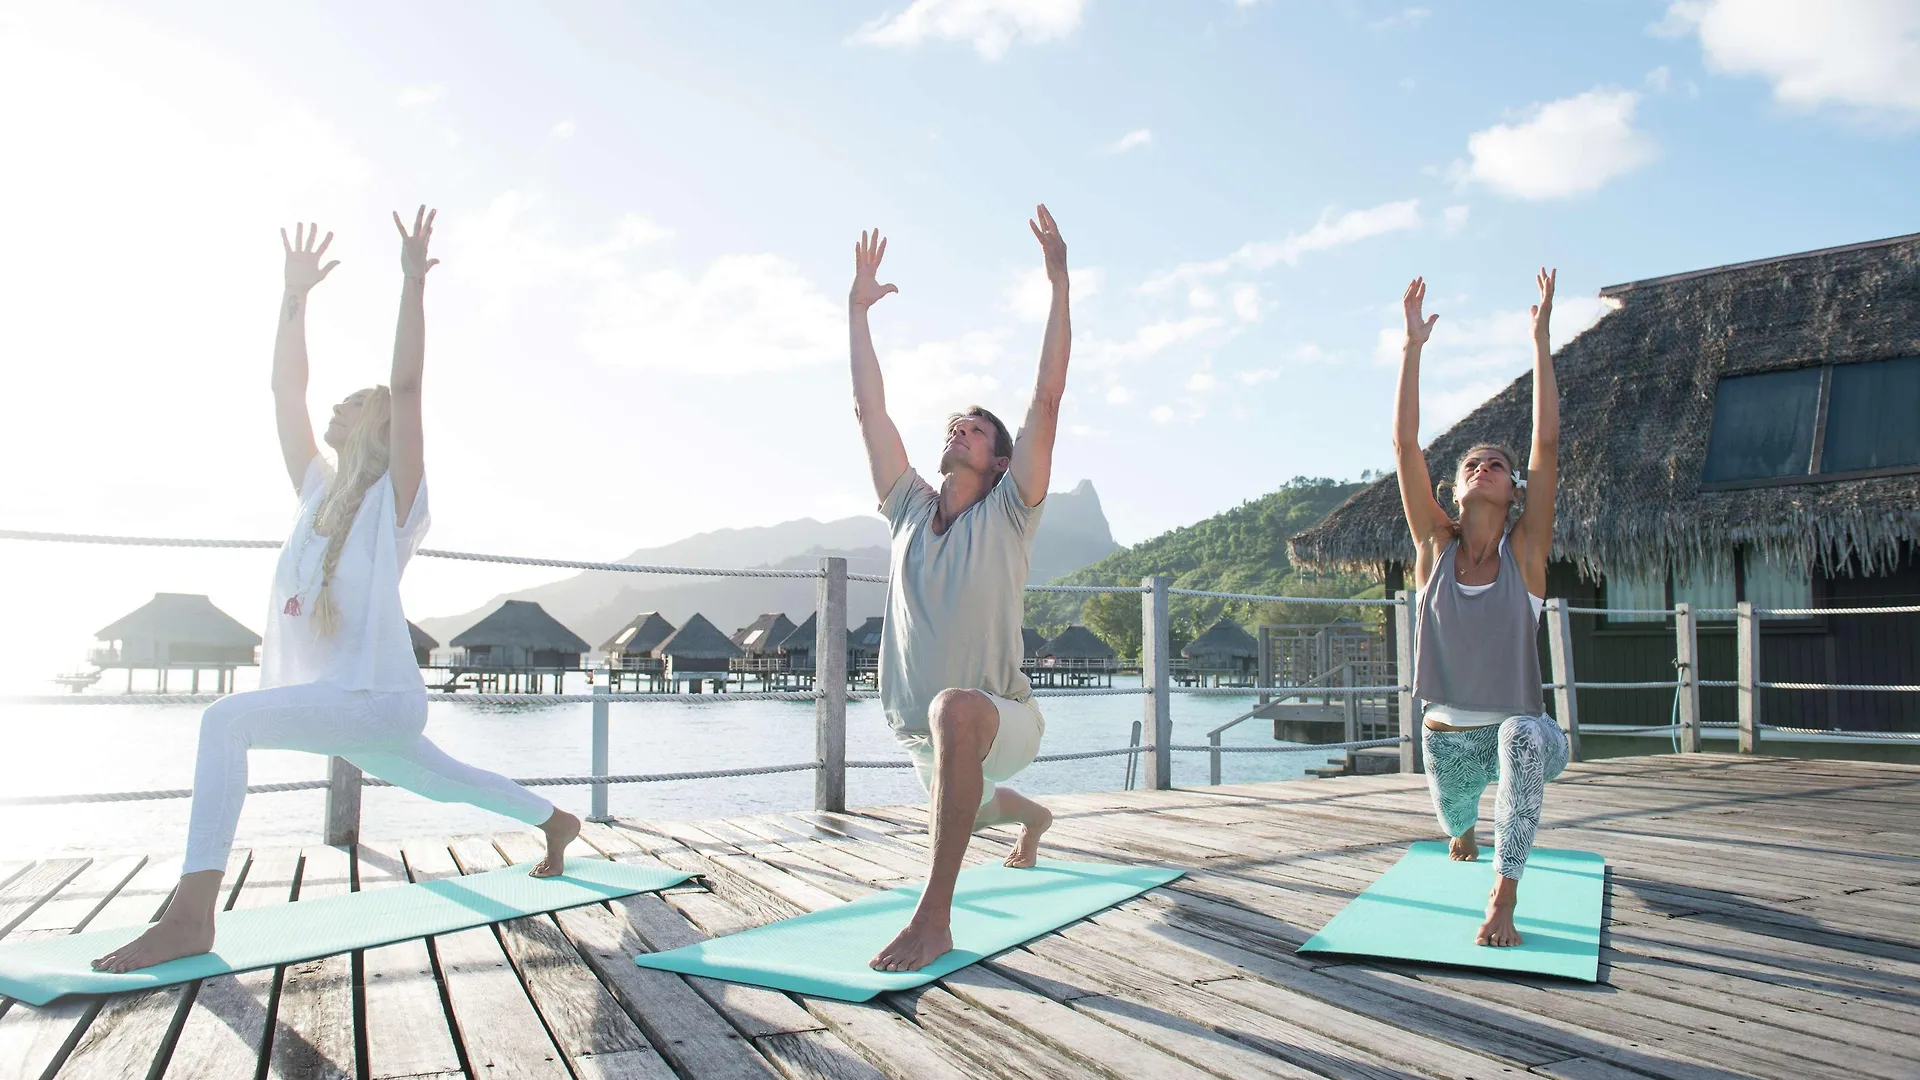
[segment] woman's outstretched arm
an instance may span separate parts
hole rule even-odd
[[[281,233],[285,254],[284,285],[274,349],[272,381],[277,431],[286,469],[296,492],[301,486],[307,469],[318,453],[307,405],[308,363],[305,330],[306,307],[310,291],[338,264],[338,260],[319,265],[334,236],[330,232],[316,245],[317,225],[297,226],[291,242],[282,228]]]
[[[389,464],[398,520],[404,520],[411,510],[424,473],[421,389],[424,354],[424,284],[427,271],[439,261],[426,257],[436,212],[421,206],[410,235],[396,211],[393,218],[402,240],[401,260],[404,278],[389,385],[391,393],[391,418]]]
[[[1559,397],[1551,353],[1549,325],[1557,271],[1541,268],[1536,279],[1540,299],[1531,309],[1535,357],[1532,434],[1524,509],[1514,531],[1518,541],[1515,552],[1530,590],[1536,596],[1545,596],[1546,570],[1552,539],[1560,431]]]
[[[1406,322],[1406,338],[1395,404],[1394,449],[1404,513],[1416,548],[1414,587],[1423,588],[1435,557],[1435,539],[1451,534],[1451,521],[1434,496],[1433,485],[1419,440],[1419,361],[1424,346],[1439,315],[1422,318],[1422,307],[1427,288],[1423,278],[1413,279],[1402,298]]]

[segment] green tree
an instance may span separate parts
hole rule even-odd
[[[1140,655],[1142,636],[1142,603],[1138,593],[1097,593],[1086,596],[1081,609],[1081,623],[1112,647],[1123,657],[1135,658]]]

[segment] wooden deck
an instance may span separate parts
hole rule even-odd
[[[700,870],[705,885],[186,986],[34,1008],[0,999],[0,1078],[22,1077],[869,1077],[1489,1077],[1533,1074],[1563,1078],[1920,1077],[1920,766],[1694,754],[1575,764],[1551,789],[1541,843],[1601,851],[1611,864],[1600,986],[1373,963],[1332,964],[1295,956],[1296,946],[1433,824],[1419,778],[1388,776],[1054,798],[1053,855],[1161,862],[1190,871],[1182,881],[921,989],[854,1006],[637,968],[628,957],[786,917],[916,878],[926,851],[920,809],[769,815],[700,823],[627,822],[591,828],[581,851]],[[236,906],[279,903],[489,869],[534,854],[529,834],[237,854],[230,869]],[[150,919],[166,898],[178,860],[131,856],[0,865],[0,928],[12,939]],[[976,842],[976,858],[1000,858],[1004,837]]]

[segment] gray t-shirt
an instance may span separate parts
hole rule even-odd
[[[1009,472],[981,501],[960,515],[943,535],[935,535],[931,526],[938,507],[938,492],[910,467],[895,484],[880,507],[891,527],[890,579],[879,661],[879,691],[888,722],[897,736],[923,738],[929,733],[928,710],[934,697],[948,688],[976,689],[1022,703],[1031,700],[1031,686],[1023,670],[1023,593],[1029,570],[1030,550],[1044,507],[1025,505]]]

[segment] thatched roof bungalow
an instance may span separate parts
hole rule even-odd
[[[417,664],[422,667],[430,666],[432,650],[439,647],[439,642],[410,620],[407,622],[412,648]]]
[[[773,655],[782,641],[796,629],[795,624],[783,613],[763,613],[753,623],[736,631],[731,639],[746,657],[763,657]]]
[[[459,651],[454,666],[504,670],[563,670],[580,668],[590,647],[587,642],[558,622],[537,603],[529,601],[505,600],[501,607],[452,639],[451,645]]]
[[[1032,627],[1022,626],[1023,648],[1023,659],[1029,661],[1037,657],[1040,649],[1044,646],[1046,639],[1039,631]]]
[[[742,656],[742,650],[703,615],[697,613],[653,650],[652,656],[667,663],[670,678],[691,675],[717,674],[724,677],[729,669],[729,662]]]
[[[849,630],[849,655],[851,659],[866,658],[877,658],[884,629],[884,616],[870,616],[859,626]]]
[[[103,644],[90,654],[95,665],[104,668],[143,668],[188,667],[225,668],[253,665],[262,638],[215,606],[205,594],[156,593],[151,601],[98,631],[94,636]]]
[[[1199,674],[1226,674],[1245,675],[1253,672],[1258,665],[1258,641],[1231,618],[1223,617],[1182,649],[1182,655],[1189,661],[1189,670]]]
[[[600,647],[611,666],[623,667],[630,658],[651,658],[655,649],[675,633],[676,628],[657,612],[641,612]]]
[[[1623,612],[1576,620],[1575,653],[1582,681],[1670,680],[1674,645],[1664,617],[1627,614],[1684,600],[1704,608],[1729,608],[1740,599],[1771,609],[1920,600],[1920,422],[1920,234],[1612,285],[1600,292],[1617,310],[1561,347],[1554,360],[1562,407],[1561,467],[1548,595]],[[1763,634],[1762,679],[1850,683],[1912,682],[1899,674],[1920,671],[1920,619],[1911,616],[1768,619]],[[1381,572],[1389,589],[1401,588],[1412,552],[1393,475],[1373,483],[1288,546],[1296,565]],[[1876,728],[1920,726],[1920,705],[1912,695],[1767,692],[1762,707],[1773,723]],[[1426,455],[1435,480],[1447,478],[1471,444],[1498,441],[1524,454],[1530,436],[1531,373],[1525,374],[1432,442]],[[1582,718],[1665,723],[1672,703],[1652,695],[1581,693]],[[1734,663],[1731,633],[1709,629],[1702,637],[1702,678],[1731,679]],[[1708,690],[1703,705],[1711,719],[1732,719],[1731,690]]]
[[[1095,660],[1099,661],[1114,660],[1117,656],[1116,651],[1087,627],[1076,624],[1069,626],[1057,636],[1043,644],[1038,651],[1038,657],[1043,660],[1056,659],[1079,661]]]

